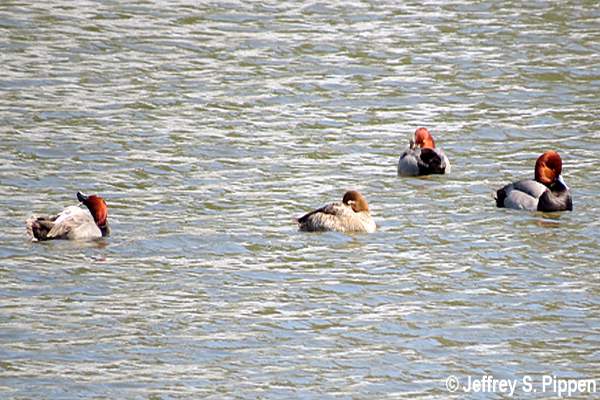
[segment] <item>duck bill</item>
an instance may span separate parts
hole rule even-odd
[[[411,150],[415,149],[416,145],[416,136],[413,134],[409,139],[409,147]]]
[[[77,192],[77,196],[78,200],[82,203],[84,203],[88,200],[88,196],[84,194],[81,192]]]
[[[567,185],[562,176],[563,175],[558,175],[557,180],[560,183],[567,189],[565,190],[570,190],[569,186]]]

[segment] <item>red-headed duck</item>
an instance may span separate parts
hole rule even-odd
[[[376,225],[370,214],[368,204],[363,195],[356,191],[347,191],[344,195],[342,201],[329,204],[310,212],[296,220],[301,231],[335,231],[347,233],[363,232],[370,233],[375,232]]]
[[[89,240],[96,239],[109,235],[110,231],[108,223],[108,212],[106,203],[102,197],[95,195],[87,196],[78,191],[77,196],[78,200],[86,206],[88,210],[75,206],[70,206],[66,208],[59,214],[52,216],[43,216],[39,217],[33,216],[26,221],[28,235],[34,240],[42,241],[55,239],[78,240]]]
[[[444,152],[440,149],[435,147],[435,142],[431,134],[427,128],[421,127],[416,130],[409,143],[409,147],[404,151],[400,157],[398,165],[398,175],[403,176],[415,176],[435,174],[443,174],[450,173],[451,167],[449,161]]]
[[[531,211],[562,211],[567,210],[572,211],[572,200],[570,190],[561,176],[562,168],[562,161],[560,155],[554,151],[547,151],[537,159],[535,167],[535,180],[523,180],[509,184],[496,192],[495,198],[497,203],[497,207],[501,207],[516,209],[523,209]]]

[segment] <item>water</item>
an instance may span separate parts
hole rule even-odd
[[[446,377],[454,374],[461,382],[487,374],[499,379],[532,378],[537,394],[516,391],[518,397],[553,397],[551,387],[542,392],[541,377],[598,378],[600,335],[598,159],[600,152],[600,9],[595,2],[410,3],[384,2],[85,2],[4,2],[0,7],[0,222],[0,398],[304,398],[456,398],[445,388]],[[564,159],[564,177],[573,190],[574,211],[557,215],[496,209],[490,193],[507,182],[532,176],[536,156],[548,149],[558,150]],[[105,196],[114,235],[97,243],[29,243],[25,237],[24,220],[33,213],[52,213],[75,203],[77,190]],[[342,196],[351,187],[366,195],[379,229],[372,235],[298,233],[291,219]],[[452,175],[426,178],[397,178],[395,163],[417,126],[428,126],[453,163]],[[475,398],[502,398],[501,394],[478,393]]]

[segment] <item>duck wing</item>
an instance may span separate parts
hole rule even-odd
[[[99,228],[97,227],[93,218],[89,212],[76,206],[70,206],[65,209],[56,219],[47,235],[47,239],[81,239],[98,237]]]
[[[413,149],[407,148],[402,154],[398,162],[398,166],[397,171],[399,176],[418,176],[420,171],[419,164],[419,156],[417,151]]]
[[[516,209],[524,209],[532,211],[537,210],[539,198],[549,189],[546,186],[534,180],[522,180],[507,185],[497,191],[496,196],[497,207],[503,208],[501,207]]]
[[[341,218],[349,213],[353,213],[350,208],[340,203],[332,203],[312,211],[299,218],[297,221],[301,230],[310,231],[340,230],[340,218]]]

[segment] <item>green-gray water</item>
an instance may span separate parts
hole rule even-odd
[[[517,379],[530,374],[539,393],[516,392],[518,397],[553,397],[539,385],[543,375],[600,379],[599,167],[600,140],[600,7],[596,1],[540,2],[381,2],[377,1],[321,2],[121,2],[109,1],[1,2],[0,14],[0,398],[64,398],[351,399],[480,397],[501,398],[502,394],[449,394],[444,383],[449,375]],[[563,175],[573,192],[574,210],[560,215],[497,210],[490,193],[508,182],[532,176],[536,157],[548,148],[558,150],[564,161]],[[52,213],[75,203],[77,190],[105,196],[114,235],[97,243],[29,243],[23,221],[33,213]],[[340,197],[350,187],[366,195],[379,230],[371,235],[297,233],[292,218]],[[395,163],[417,126],[428,126],[454,166],[451,175],[428,178],[398,178]]]

